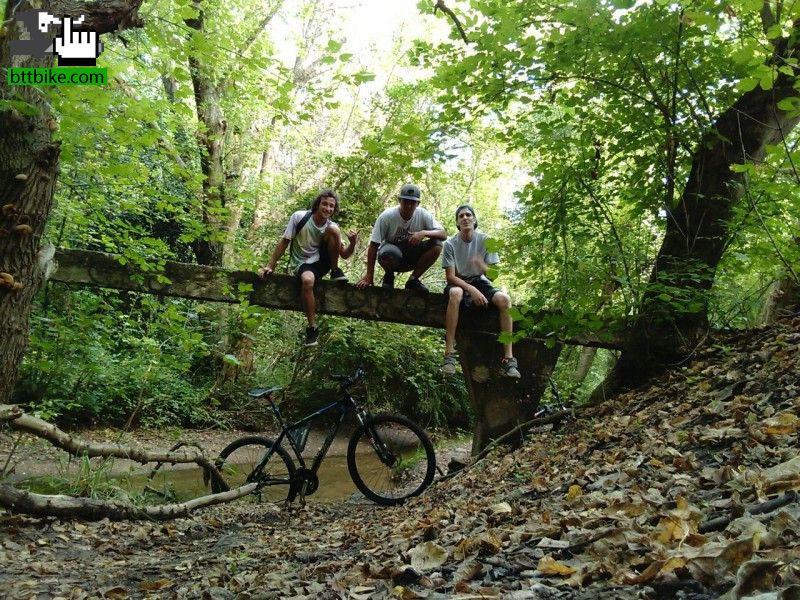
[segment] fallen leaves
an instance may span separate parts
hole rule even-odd
[[[7,598],[59,597],[280,598],[353,598],[357,600],[469,597],[543,598],[645,597],[660,585],[686,585],[695,598],[786,600],[800,597],[800,506],[795,495],[776,505],[771,499],[800,490],[800,460],[797,449],[800,406],[800,335],[792,331],[744,337],[739,348],[703,358],[681,373],[668,374],[652,387],[631,392],[595,409],[588,419],[567,424],[560,432],[541,432],[513,454],[497,449],[485,460],[400,507],[388,509],[366,503],[314,504],[287,512],[241,501],[169,523],[75,523],[19,517],[0,518],[0,591]],[[708,531],[702,527],[712,520],[720,525]]]
[[[433,542],[424,542],[411,549],[408,553],[411,566],[415,569],[425,571],[438,567],[445,563],[449,555],[448,551],[441,546]]]
[[[557,561],[550,556],[546,555],[540,559],[537,568],[540,573],[546,576],[553,575],[561,577],[565,577],[571,575],[576,572],[576,569],[567,565],[561,563]]]

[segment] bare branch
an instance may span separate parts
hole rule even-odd
[[[61,15],[72,16],[86,15],[84,26],[101,34],[134,27],[142,27],[144,23],[137,13],[144,0],[109,0],[101,2],[91,1],[57,0],[51,4],[51,12]]]
[[[160,450],[150,451],[143,449],[116,443],[103,443],[93,444],[69,434],[44,420],[22,413],[19,417],[7,419],[9,426],[14,430],[34,435],[47,441],[73,455],[92,457],[119,458],[128,459],[142,464],[152,462],[176,464],[181,463],[194,463],[210,471],[211,475],[219,477],[217,469],[211,462],[205,452],[199,449],[185,447],[179,450],[170,451]],[[10,405],[0,405],[0,415],[7,413],[12,416],[16,407]]]
[[[258,483],[250,483],[229,491],[205,496],[181,503],[142,507],[123,502],[105,501],[89,498],[78,498],[62,495],[42,495],[19,489],[7,484],[0,484],[0,506],[13,513],[22,513],[38,516],[52,516],[60,518],[80,518],[88,520],[100,520],[106,518],[114,521],[143,519],[158,520],[166,520],[183,517],[197,509],[231,501],[255,492],[258,487]]]
[[[450,8],[445,5],[444,0],[438,0],[434,8],[434,14],[436,14],[438,10],[441,10],[451,18],[458,30],[462,39],[466,45],[470,43],[465,31],[457,16]]]
[[[16,405],[4,405],[0,405],[0,423],[7,421],[16,419],[24,414],[24,411]]]

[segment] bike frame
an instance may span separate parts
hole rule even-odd
[[[314,419],[338,409],[339,413],[338,418],[333,422],[323,443],[310,465],[310,471],[316,474],[324,459],[340,427],[348,413],[353,412],[360,425],[365,425],[367,414],[356,402],[354,398],[344,390],[341,397],[332,403],[293,423],[287,425],[271,393],[268,397],[272,410],[276,417],[281,429],[280,433],[260,462],[247,477],[248,482],[257,481],[268,462],[284,439],[288,440],[290,446],[301,469],[306,469],[306,462],[298,445],[289,433],[308,424]],[[268,486],[268,481],[262,483]]]

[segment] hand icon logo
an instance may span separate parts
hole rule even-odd
[[[62,24],[62,34],[54,38],[54,52],[59,57],[58,62],[60,66],[96,66],[96,59],[103,50],[103,46],[96,32],[90,31],[73,30],[73,25],[81,25],[84,20],[84,15],[73,22],[72,18],[64,16]]]

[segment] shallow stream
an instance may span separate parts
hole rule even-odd
[[[323,461],[317,474],[319,479],[319,487],[309,498],[318,501],[339,501],[348,499],[357,491],[348,472],[345,456],[332,456],[328,455]],[[150,483],[150,488],[157,490],[172,490],[176,500],[186,500],[210,493],[210,488],[203,482],[203,470],[199,468],[171,468],[163,467],[156,474]],[[141,473],[129,478],[125,488],[137,492],[143,491],[148,479],[148,473]],[[273,490],[266,489],[263,493],[266,497],[278,494],[286,495],[286,489],[283,485]],[[379,462],[376,455],[374,461],[377,467]],[[311,461],[307,460],[307,468]]]

